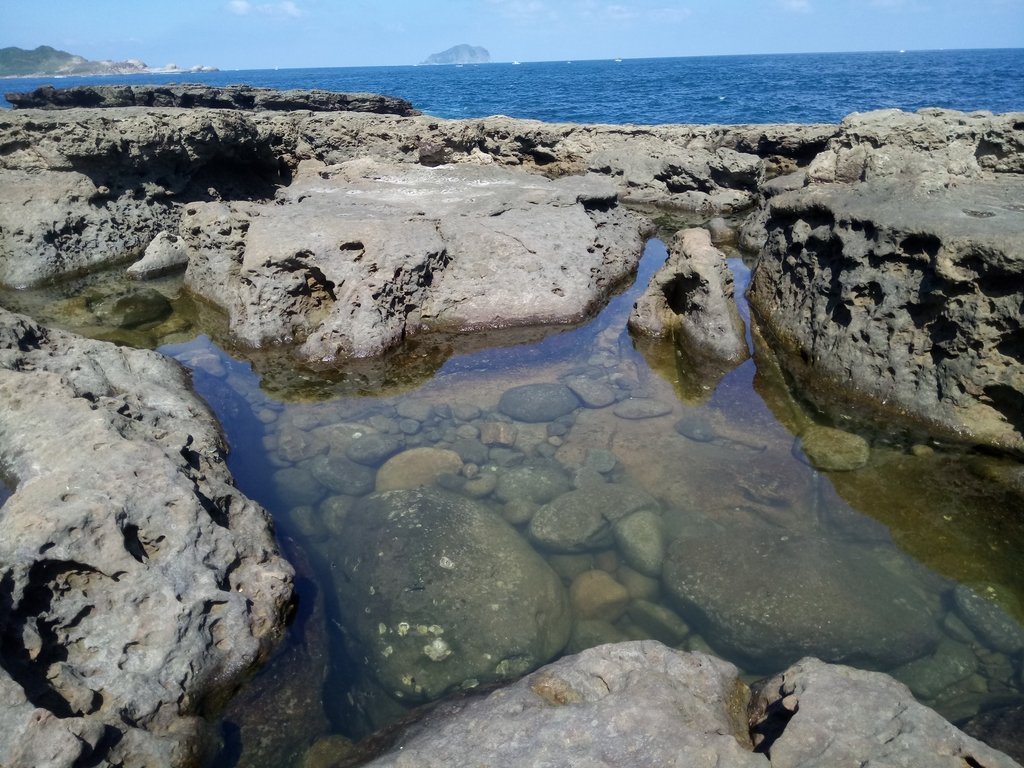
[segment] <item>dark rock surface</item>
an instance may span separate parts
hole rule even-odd
[[[42,327],[0,309],[0,461],[17,485],[0,514],[0,699],[0,762],[4,765],[188,765],[209,749],[203,716],[265,659],[280,636],[291,593],[292,568],[279,556],[266,512],[234,489],[224,461],[225,445],[211,414],[194,394],[178,364],[152,352],[123,349]]]
[[[116,108],[120,107],[197,108],[257,111],[303,111],[322,112],[350,111],[405,116],[419,114],[408,101],[399,98],[367,93],[344,93],[321,90],[292,90],[282,91],[245,85],[215,86],[185,84],[164,86],[148,85],[83,86],[60,89],[48,85],[26,93],[6,93],[5,98],[17,109]]]

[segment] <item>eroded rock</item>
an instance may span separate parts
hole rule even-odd
[[[280,635],[291,594],[292,569],[279,555],[266,511],[235,490],[224,462],[225,445],[210,412],[190,390],[182,368],[157,354],[81,339],[0,310],[0,461],[17,483],[0,516],[0,624],[3,628],[0,727],[0,764],[72,766],[77,761],[135,766],[191,764],[207,751],[206,727],[199,716],[266,658]]]

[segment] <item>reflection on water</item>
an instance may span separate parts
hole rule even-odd
[[[228,709],[221,765],[296,765],[312,743],[337,755],[347,744],[432,699],[513,678],[555,656],[606,641],[651,637],[683,649],[710,650],[737,663],[751,678],[771,673],[807,654],[890,672],[908,684],[919,698],[955,721],[1021,697],[1024,579],[1015,559],[1024,542],[1017,463],[896,444],[874,435],[867,466],[848,472],[821,472],[810,465],[794,440],[813,420],[795,401],[764,348],[732,371],[698,369],[670,343],[633,342],[624,327],[638,288],[618,296],[591,323],[514,344],[467,350],[458,338],[410,348],[378,368],[327,378],[281,366],[269,377],[270,359],[239,362],[205,336],[162,347],[193,370],[195,385],[223,422],[232,450],[230,462],[239,487],[272,510],[282,543],[298,570],[302,609],[285,647]],[[666,254],[656,240],[649,245],[637,283],[643,286]],[[739,291],[745,289],[749,273],[740,259],[730,260]]]

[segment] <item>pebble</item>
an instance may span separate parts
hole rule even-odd
[[[815,468],[824,471],[850,471],[866,466],[870,453],[870,448],[866,440],[858,435],[829,427],[814,425],[804,430],[797,442],[797,455]]]
[[[654,418],[666,415],[672,412],[671,406],[658,400],[647,398],[631,398],[622,401],[612,410],[615,416],[629,420],[640,420]]]
[[[599,620],[614,622],[624,614],[630,601],[628,591],[609,574],[602,570],[593,570],[582,573],[574,579],[569,589],[570,604],[576,620]]]
[[[412,489],[435,484],[440,476],[446,474],[457,474],[462,470],[463,460],[455,451],[430,447],[420,447],[401,452],[390,458],[378,471],[376,479],[376,491],[381,492],[391,490]]]
[[[499,401],[498,408],[500,412],[515,420],[530,423],[550,422],[573,411],[580,405],[580,401],[566,385],[558,383],[536,383],[514,387],[504,392]]]

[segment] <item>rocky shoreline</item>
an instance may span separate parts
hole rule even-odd
[[[379,356],[420,335],[568,323],[585,318],[634,272],[657,209],[746,216],[741,240],[760,255],[750,294],[756,331],[770,339],[785,369],[825,408],[839,396],[937,437],[1024,455],[1024,355],[1020,336],[1024,259],[1024,115],[883,112],[852,116],[838,126],[595,126],[544,124],[501,117],[447,122],[374,97],[254,94],[255,90],[94,89],[83,96],[50,91],[23,103],[63,107],[0,113],[0,284],[21,288],[100,269],[129,265],[139,278],[178,268],[192,293],[223,310],[239,347],[284,349],[297,363],[320,366]],[[203,761],[209,746],[203,721],[275,645],[290,605],[292,570],[279,554],[267,514],[232,486],[219,429],[176,365],[155,354],[87,341],[2,310],[0,346],[0,464],[14,487],[0,514],[3,725],[0,764],[49,764],[190,765]],[[605,646],[623,665],[697,666],[727,681],[715,706],[688,704],[736,764],[802,765],[841,715],[799,699],[816,674],[844,678],[829,696],[866,701],[857,672],[810,662],[761,689],[758,706],[737,715],[735,670],[709,657],[671,656],[650,644],[639,649]],[[723,256],[703,229],[681,232],[629,324],[636,334],[674,335],[687,352],[719,372],[744,360],[747,350]],[[589,703],[593,682],[567,682],[566,665],[607,665],[584,653],[491,695],[495,709]],[[427,528],[440,503],[414,491],[384,486],[353,514]],[[568,625],[542,638],[522,616],[510,630],[507,678],[535,669],[566,644]],[[429,735],[484,716],[467,709],[448,724],[435,724],[382,764],[452,764]],[[945,734],[960,765],[1013,765],[940,721],[927,726]],[[368,574],[354,537],[340,564],[354,590]],[[565,612],[560,583],[528,588],[545,602],[523,611]],[[750,736],[784,709],[786,726],[757,754]],[[398,678],[386,684],[415,699],[436,693]],[[877,706],[906,708],[909,693],[889,687]],[[701,586],[680,575],[681,600],[698,599]],[[498,406],[516,420],[523,416],[512,395]],[[552,535],[540,517],[529,523],[534,539]],[[799,733],[794,725],[817,709],[823,718]],[[360,630],[369,645],[379,626],[371,615]],[[109,626],[112,615],[131,616],[128,628]]]

